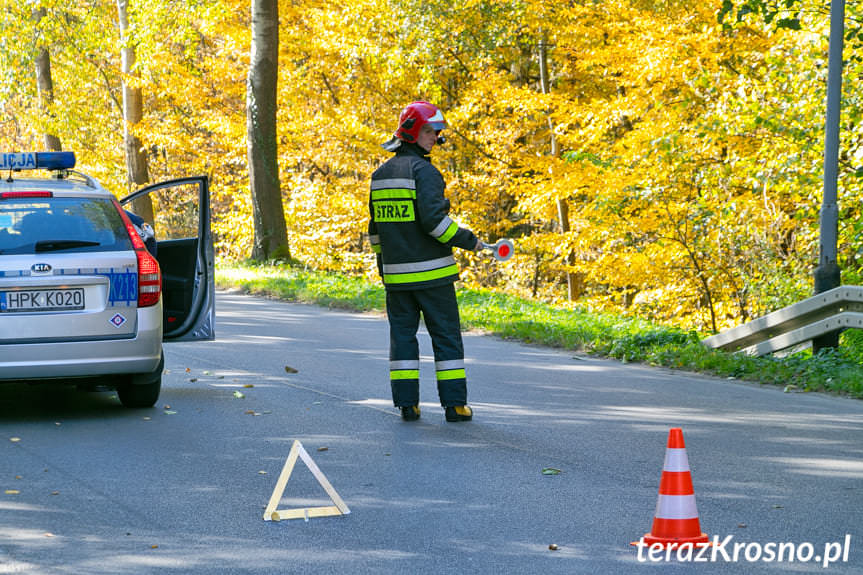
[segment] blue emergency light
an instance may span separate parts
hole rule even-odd
[[[13,171],[39,169],[56,170],[73,169],[76,163],[75,153],[70,151],[63,152],[33,152],[11,153],[0,153],[0,170],[15,170]]]

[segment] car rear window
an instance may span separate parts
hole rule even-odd
[[[64,252],[122,251],[133,249],[121,217],[109,198],[58,197],[36,198],[12,198],[0,199],[0,254],[30,254],[48,252]]]

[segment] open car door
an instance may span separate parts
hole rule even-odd
[[[153,225],[157,241],[156,257],[160,265],[162,275],[163,319],[163,341],[211,340],[215,338],[214,328],[215,322],[214,251],[210,223],[209,185],[207,175],[172,180],[145,187],[119,201],[123,206],[147,194],[152,201],[155,221]]]

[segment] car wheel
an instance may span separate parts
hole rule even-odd
[[[164,355],[163,353],[156,370],[150,373],[129,375],[127,381],[117,387],[118,396],[122,405],[128,408],[148,408],[153,406],[157,401],[160,395],[162,374],[164,367]]]

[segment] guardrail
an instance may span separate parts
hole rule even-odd
[[[745,354],[759,356],[790,348],[820,336],[844,329],[853,328],[863,329],[863,286],[848,286],[837,287],[761,317],[742,325],[724,331],[703,340],[704,344],[711,348],[729,351],[739,351]]]

